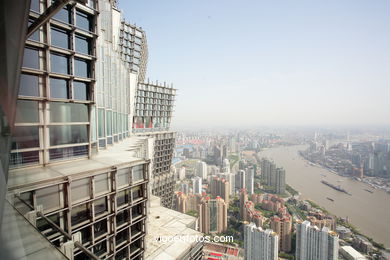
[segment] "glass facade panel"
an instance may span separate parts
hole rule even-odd
[[[47,237],[59,232],[55,229],[54,229],[52,225],[48,223],[45,219],[41,218],[37,220],[37,226],[38,230],[45,234]],[[52,221],[59,226],[60,226],[60,215],[61,214],[57,213],[49,216],[46,216]]]
[[[56,78],[50,78],[50,93],[51,97],[56,98],[58,98],[69,99],[68,80]]]
[[[38,126],[26,126],[20,127],[20,126],[14,128],[12,140],[12,148],[10,148],[14,150],[17,149],[21,149],[39,147],[39,130]]]
[[[112,111],[106,111],[106,115],[107,123],[106,125],[107,129],[107,136],[111,136],[112,134]]]
[[[35,75],[27,74],[21,74],[20,81],[19,95],[28,96],[39,96],[39,77]]]
[[[23,100],[18,100],[17,102],[16,113],[16,117],[15,122],[18,123],[37,123],[39,122],[38,111],[38,103],[37,101]]]
[[[66,49],[70,49],[70,44],[69,33],[65,30],[59,28],[53,27],[51,27],[51,44],[54,46],[60,47]]]
[[[105,135],[105,131],[104,114],[104,109],[98,109],[98,134],[99,138],[104,137]],[[99,145],[100,147],[100,144]]]
[[[88,178],[83,178],[85,179],[75,180],[77,181],[72,181],[71,186],[71,197],[73,202],[83,200],[89,199],[90,197],[90,189],[91,191],[90,183],[90,179]]]
[[[52,211],[59,209],[61,205],[60,197],[62,193],[62,187],[60,190],[60,185],[57,185],[53,186],[37,190],[36,191],[36,201],[37,205],[42,205],[45,212]]]
[[[96,175],[94,178],[95,189],[95,193],[99,194],[100,193],[104,193],[109,191],[109,185],[108,174],[99,174],[101,175]]]
[[[92,19],[88,14],[78,11],[76,13],[76,27],[83,29],[87,31],[92,31]]]
[[[132,194],[132,199],[134,200],[138,200],[136,199],[142,198],[142,187],[140,186],[135,186],[137,187],[133,187],[131,190]]]
[[[79,59],[75,59],[74,62],[74,70],[75,76],[83,77],[85,78],[89,78],[90,76],[90,70],[89,61]]]
[[[96,223],[94,226],[94,232],[95,238],[100,236],[106,234],[108,230],[107,229],[107,220],[105,219],[101,221]]]
[[[96,216],[98,216],[106,212],[108,212],[108,206],[106,197],[99,199],[94,202],[95,217]]]
[[[143,175],[144,173],[144,165],[138,165],[133,167],[132,168],[132,178],[133,182],[136,182],[144,179]]]
[[[91,44],[91,38],[85,37],[86,36],[76,35],[75,38],[75,48],[76,52],[79,52],[85,54],[90,55],[92,51]]]
[[[72,226],[79,224],[85,221],[89,220],[90,216],[90,207],[88,203],[87,204],[83,204],[79,206],[73,207],[71,211],[71,222]]]
[[[130,181],[130,169],[128,168],[124,168],[126,169],[118,169],[117,172],[117,187],[120,187],[125,185],[129,185]]]
[[[16,166],[30,164],[37,164],[39,161],[39,151],[30,151],[28,152],[21,152],[11,153],[10,156],[10,165],[12,166]]]
[[[116,225],[119,226],[130,221],[130,217],[129,210],[127,209],[122,211],[118,213],[117,212],[116,219]]]
[[[128,190],[124,190],[126,191],[121,191],[117,193],[117,207],[119,207],[125,205],[129,203],[129,194]]]
[[[31,48],[29,47],[30,48],[25,48],[24,51],[23,65],[22,66],[27,68],[40,69],[39,62],[39,53],[38,49]]]
[[[75,81],[73,83],[73,89],[74,99],[81,100],[89,100],[89,83],[87,83],[83,82]]]
[[[71,23],[71,15],[70,6],[65,6],[65,7],[56,13],[53,17],[55,19],[63,22],[69,24]]]
[[[40,12],[40,0],[31,0],[30,5],[30,10],[34,11],[38,13]]]
[[[50,149],[49,152],[49,156],[50,160],[58,160],[75,157],[83,157],[87,155],[88,155],[88,145],[82,145],[84,146],[79,146],[62,148],[58,148]]]
[[[89,122],[88,111],[88,105],[84,104],[72,103],[54,102],[50,102],[50,121],[53,122]]]
[[[96,256],[100,256],[107,252],[107,241],[105,240],[101,242],[96,244],[93,248],[93,251]]]
[[[50,140],[50,145],[60,145],[76,143],[84,143],[88,142],[88,134],[87,125],[66,125],[62,126],[49,126]]]
[[[30,40],[37,41],[39,42],[40,40],[40,31],[39,29],[33,33],[28,39]],[[35,21],[31,19],[30,18],[28,25],[29,23],[29,26]]]
[[[59,54],[51,53],[50,56],[51,68],[51,72],[59,73],[64,74],[69,74],[69,59],[67,56]]]

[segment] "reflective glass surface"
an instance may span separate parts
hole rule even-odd
[[[23,67],[31,68],[35,69],[39,69],[39,53],[38,49],[30,48],[25,48],[24,50]]]
[[[21,74],[20,81],[19,95],[28,96],[39,96],[39,77],[35,75],[27,74]]]
[[[77,59],[75,59],[74,62],[74,72],[76,76],[83,77],[87,78],[90,77],[89,64],[89,62],[85,60]]]
[[[69,74],[69,59],[67,56],[59,54],[53,53],[52,52],[50,56],[51,68],[51,72],[59,73],[64,74]]]
[[[54,46],[60,47],[65,49],[69,49],[70,47],[69,33],[65,30],[59,28],[53,27],[51,27],[51,44]]]
[[[50,121],[53,122],[88,122],[88,105],[75,103],[52,102],[50,102]]]
[[[18,100],[17,102],[16,115],[15,123],[37,123],[39,122],[38,113],[38,103],[37,101],[23,100]]]
[[[39,147],[39,130],[38,126],[19,126],[14,128],[12,140],[12,148],[10,148],[14,150],[17,149],[21,149]]]
[[[75,48],[76,52],[79,52],[85,54],[91,54],[91,39],[84,36],[78,35],[76,35],[75,38]]]
[[[91,17],[88,14],[78,11],[76,13],[76,27],[83,29],[87,31],[91,31],[92,29],[92,21]]]
[[[89,83],[84,82],[74,81],[73,84],[73,89],[74,99],[81,100],[89,100]]]
[[[83,143],[88,142],[88,136],[87,125],[66,125],[62,126],[49,126],[50,138],[50,145],[59,145],[77,143]]]
[[[58,98],[69,99],[68,80],[56,78],[50,78],[50,93],[51,97],[56,98]]]

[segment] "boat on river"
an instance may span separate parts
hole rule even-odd
[[[337,186],[328,182],[324,180],[323,180],[320,182],[340,192],[347,193],[345,194],[351,195],[353,194],[351,194],[340,186],[340,185]]]

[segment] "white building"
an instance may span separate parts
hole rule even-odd
[[[350,246],[342,246],[340,250],[341,255],[347,259],[348,260],[363,260],[368,259],[352,247]]]
[[[207,164],[205,162],[201,161],[199,161],[197,165],[196,171],[196,175],[202,178],[203,179],[207,179]]]
[[[201,178],[197,176],[197,177],[192,178],[193,188],[193,194],[202,194],[202,178]]]
[[[278,245],[279,243],[277,234],[270,229],[264,230],[260,227],[256,227],[257,226],[253,223],[244,226],[244,241],[245,259],[258,260],[278,260]]]
[[[315,226],[311,226],[310,221],[306,221],[297,224],[296,245],[296,259],[305,260],[337,260],[338,258],[339,239],[337,233],[330,231],[327,227],[323,227],[321,230]]]
[[[223,161],[222,170],[224,173],[230,173],[230,164],[229,160],[225,158]]]

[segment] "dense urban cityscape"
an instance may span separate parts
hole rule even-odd
[[[390,260],[390,210],[388,203],[390,196],[390,129],[387,121],[359,126],[349,123],[322,125],[304,117],[304,110],[310,112],[323,97],[313,99],[310,107],[306,107],[294,118],[286,111],[298,107],[301,101],[293,100],[293,106],[285,109],[282,90],[267,100],[267,88],[263,88],[261,95],[240,83],[252,77],[240,76],[239,91],[229,91],[228,85],[214,97],[201,86],[197,89],[195,106],[190,108],[206,119],[199,123],[183,108],[183,103],[193,104],[190,95],[180,93],[182,86],[159,80],[150,80],[150,52],[157,51],[180,56],[180,46],[151,49],[166,41],[169,36],[149,35],[148,31],[131,20],[141,17],[178,31],[186,25],[184,17],[175,25],[166,26],[162,18],[135,12],[144,3],[131,3],[112,0],[32,0],[19,2],[1,0],[0,119],[0,188],[1,259],[57,259],[84,260],[88,259],[235,260],[363,260]],[[151,67],[171,76],[180,73],[179,67],[191,70],[191,65],[183,64],[173,58]],[[282,109],[282,114],[273,109],[243,108],[248,103],[266,103],[270,100]],[[195,75],[207,86],[209,66],[201,63],[205,74]],[[280,120],[272,127],[263,122],[261,116]],[[302,115],[304,124],[289,125],[285,120],[290,116],[294,122]],[[224,12],[239,15],[242,5],[230,7]],[[206,14],[206,27],[213,28],[215,16]],[[296,75],[278,72],[277,76],[293,81]],[[216,117],[205,101],[211,97],[211,107],[223,113]],[[206,122],[219,119],[225,122],[218,127]],[[185,120],[177,123],[176,113],[185,114]],[[167,68],[176,62],[178,71],[169,72]],[[194,60],[199,53],[193,50],[186,50]],[[315,120],[327,117],[313,110]],[[192,3],[183,10],[198,10]],[[218,50],[233,52],[218,45]],[[234,77],[226,70],[222,75]],[[238,97],[226,98],[231,92]],[[247,7],[244,13],[254,11]],[[326,111],[333,107],[327,103]],[[228,106],[221,107],[220,100]],[[237,65],[234,72],[241,72]]]

